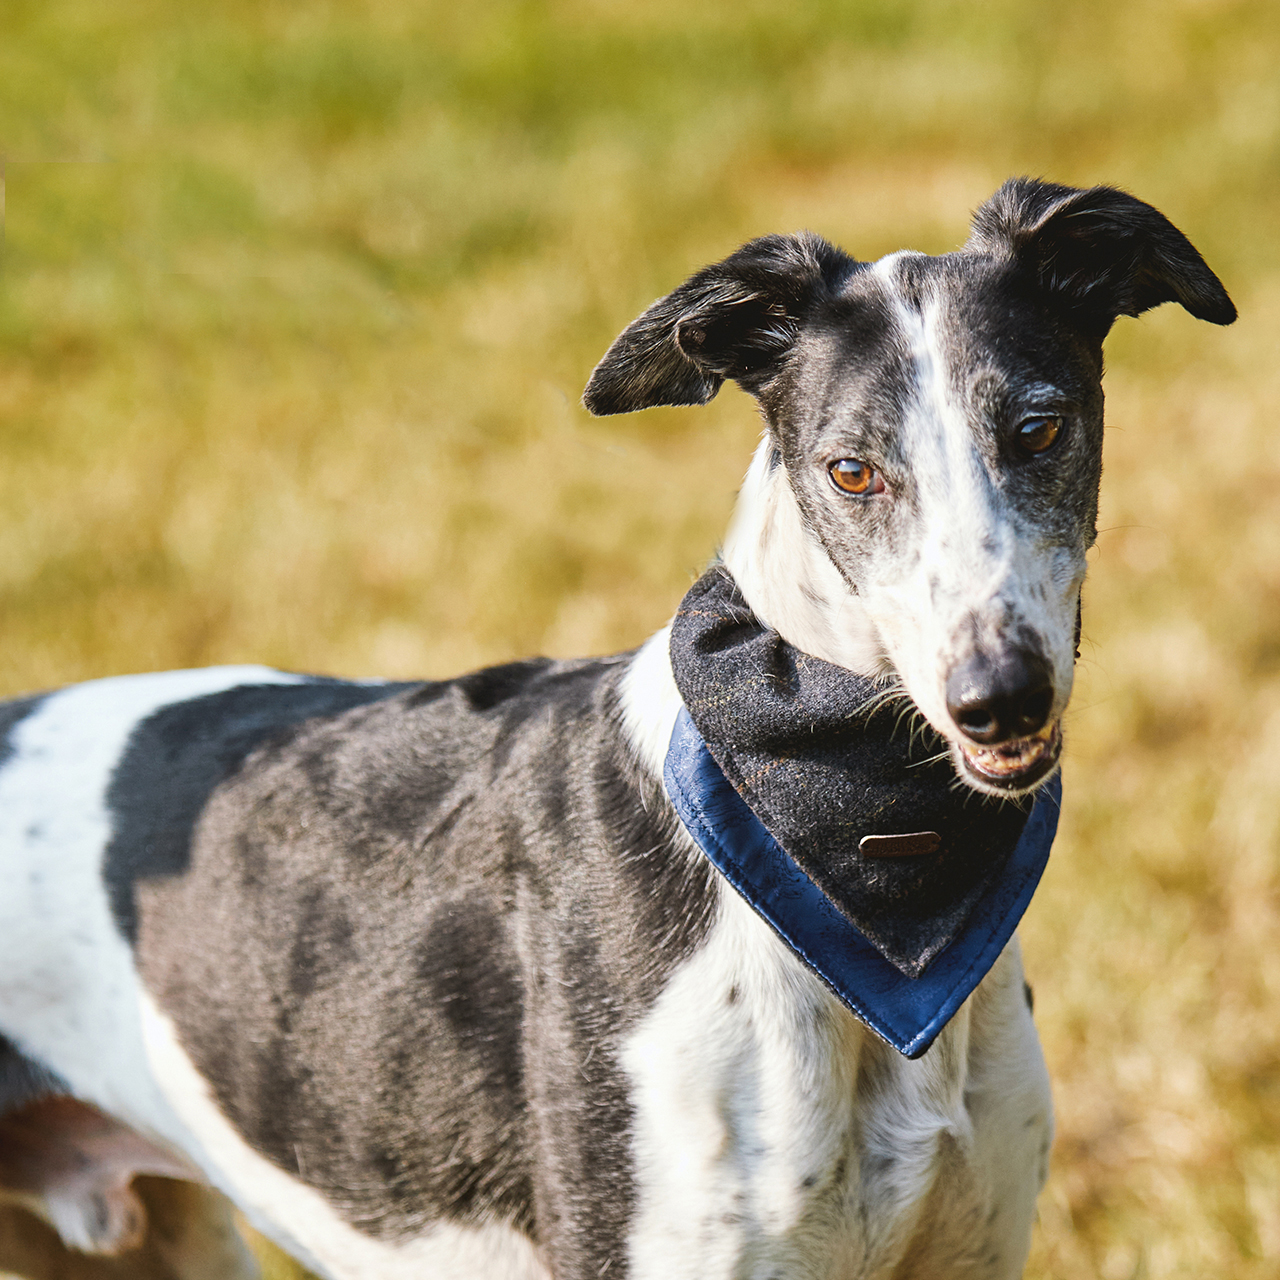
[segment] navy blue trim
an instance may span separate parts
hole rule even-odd
[[[997,960],[1015,930],[1041,878],[1057,827],[1062,788],[1057,775],[1042,788],[1005,872],[978,903],[960,935],[916,979],[909,978],[881,956],[784,851],[725,778],[685,709],[680,709],[664,765],[666,789],[682,822],[707,857],[785,942],[863,1022],[907,1058],[920,1057]]]

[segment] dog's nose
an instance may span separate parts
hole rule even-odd
[[[954,669],[947,680],[946,691],[948,711],[965,736],[978,744],[989,745],[1032,735],[1045,726],[1055,699],[1050,670],[1045,658],[1028,649],[1009,649],[994,659],[984,654],[977,654]]]

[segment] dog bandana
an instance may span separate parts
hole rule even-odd
[[[755,618],[726,569],[716,565],[685,596],[672,627],[670,660],[685,707],[678,716],[665,764],[665,785],[681,819],[703,852],[794,952],[869,1026],[907,1057],[920,1057],[994,963],[1016,928],[1043,872],[1057,825],[1061,786],[1055,777],[1032,803],[985,797],[960,784],[932,729],[921,737],[875,682],[798,651]]]

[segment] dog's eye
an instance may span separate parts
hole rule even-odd
[[[1017,429],[1016,436],[1018,447],[1025,453],[1032,456],[1044,453],[1053,446],[1060,435],[1063,419],[1056,416],[1040,416],[1024,420]]]
[[[839,459],[828,466],[829,473],[834,484],[842,492],[857,495],[881,493],[885,488],[883,480],[879,474],[865,462],[853,459]]]

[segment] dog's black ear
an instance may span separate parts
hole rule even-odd
[[[853,259],[814,234],[802,233],[792,236],[766,236],[745,245],[724,261],[699,271],[675,291],[654,303],[616,339],[591,375],[582,402],[595,416],[621,413],[662,405],[692,405],[710,402],[726,378],[736,380],[748,391],[757,392],[776,374],[794,342],[803,316],[855,265]]]
[[[969,247],[1009,256],[1040,286],[1066,305],[1086,327],[1104,335],[1119,315],[1135,316],[1164,302],[1177,301],[1194,316],[1218,324],[1230,324],[1238,314],[1223,286],[1186,237],[1157,209],[1115,188],[1101,186],[1083,190],[1023,178],[1009,180],[975,213]]]

